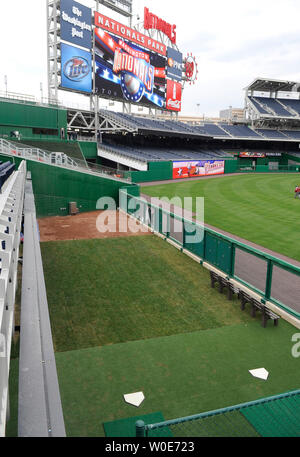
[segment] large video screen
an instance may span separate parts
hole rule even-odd
[[[132,103],[137,103],[162,109],[166,107],[166,57],[143,48],[132,42],[116,36],[96,27],[95,32],[95,59],[96,63],[95,86],[96,93],[101,97],[111,98]]]
[[[61,46],[61,88],[86,93],[92,93],[92,58],[90,53],[79,48],[62,43]]]
[[[224,174],[225,161],[221,160],[202,160],[198,161],[183,161],[173,162],[173,179],[188,178]]]

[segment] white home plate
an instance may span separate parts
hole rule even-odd
[[[261,368],[259,369],[250,370],[248,371],[252,374],[251,375],[257,378],[264,379],[262,380],[267,380],[269,373],[265,368]]]
[[[125,402],[137,407],[139,407],[144,400],[145,398],[143,392],[135,392],[137,393],[125,394],[124,397]]]

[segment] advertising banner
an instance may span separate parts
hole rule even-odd
[[[115,36],[101,29],[97,28],[95,31],[95,57],[96,63],[95,90],[98,95],[102,97],[114,98],[120,101],[125,101],[162,108],[165,108],[165,77],[166,59],[160,55],[146,50],[127,40]]]
[[[265,158],[267,154],[258,152],[252,152],[246,151],[244,152],[240,152],[239,157],[242,158]]]
[[[60,26],[61,40],[69,42],[74,45],[81,46],[88,49],[92,49],[92,14],[91,9],[72,0],[60,0]]]
[[[167,92],[166,103],[166,107],[168,110],[177,111],[177,112],[181,111],[182,92],[182,88],[181,84],[171,80],[167,80]]]
[[[188,178],[206,176],[224,174],[225,161],[221,160],[205,160],[203,161],[183,161],[173,162],[173,179]]]
[[[181,81],[182,79],[183,57],[182,53],[172,48],[168,47],[167,52],[167,75],[168,77],[177,81]]]
[[[167,49],[165,45],[133,29],[105,16],[101,13],[95,12],[95,26],[105,30],[131,42],[141,46],[152,51],[162,55],[162,56],[166,56]]]
[[[78,91],[80,92],[91,93],[92,89],[92,58],[90,53],[81,49],[62,43],[61,46],[61,88]]]

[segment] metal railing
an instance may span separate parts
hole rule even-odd
[[[299,426],[294,413],[299,407],[300,393],[300,389],[282,394],[240,404],[220,409],[185,417],[153,424],[145,424],[143,420],[136,421],[136,437],[175,437],[203,437],[207,436],[222,437],[231,437],[260,436],[260,434],[245,424],[241,423],[241,413],[251,411],[254,416],[260,417],[263,422],[265,420],[269,435],[278,437],[278,432],[283,420],[285,424],[284,428],[285,436],[295,437],[299,435]]]
[[[299,165],[279,165],[276,168],[271,166],[271,167],[267,165],[263,166],[240,166],[237,170],[237,172],[254,172],[275,173],[281,173],[279,172],[288,173],[286,172],[293,173],[298,173],[300,170],[300,162]]]
[[[0,198],[0,256],[1,260],[0,265],[0,437],[5,436],[6,422],[9,416],[9,401],[8,388],[10,361],[11,344],[14,331],[14,314],[15,296],[17,284],[17,270],[19,254],[20,236],[23,209],[24,195],[24,187],[26,171],[26,162],[22,161],[18,169],[4,184]]]
[[[18,144],[18,145],[7,140],[0,138],[0,154],[6,155],[27,160],[31,160],[50,165],[52,165],[77,171],[96,175],[104,177],[108,177],[123,181],[130,182],[130,178],[125,178],[125,172],[96,164],[93,164],[84,160],[76,159],[76,161],[72,159],[62,152],[53,152],[42,150],[38,148],[29,147],[25,145]]]
[[[262,302],[268,305],[273,305],[284,311],[283,315],[292,317],[300,329],[300,267],[231,238],[190,219],[185,218],[166,209],[140,198],[128,194],[126,189],[120,189],[120,209],[150,227],[154,233],[158,233],[198,259],[201,264],[209,265],[221,271],[230,280],[236,280],[240,285],[250,289],[261,298]]]
[[[46,107],[52,107],[63,108],[63,105],[57,100],[53,100],[46,98],[42,97],[44,98],[41,100],[36,99],[36,97],[31,95],[12,92],[8,92],[0,91],[0,99],[5,102],[12,102],[22,104],[39,106]]]
[[[60,394],[52,336],[42,261],[34,197],[31,180],[27,179],[25,185],[24,212],[24,239],[22,279],[20,340],[19,370],[18,437],[62,437],[66,435]]]

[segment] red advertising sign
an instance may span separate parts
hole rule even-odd
[[[173,44],[176,44],[176,25],[172,25],[161,19],[149,11],[149,9],[145,7],[144,10],[144,27],[146,30],[153,29],[163,32],[170,40]]]
[[[244,152],[240,152],[239,157],[244,158],[265,158],[267,154],[258,152],[252,152],[246,151]]]
[[[221,160],[202,160],[200,161],[185,161],[173,162],[173,179],[188,178],[224,174],[224,170],[225,162]]]
[[[95,12],[95,26],[103,29],[112,33],[113,34],[123,38],[164,56],[166,56],[167,50],[167,46],[143,34],[120,23],[103,15],[102,13]]]
[[[182,89],[182,87],[180,83],[171,80],[167,80],[167,92],[166,103],[166,107],[168,110],[177,111],[181,111]]]

